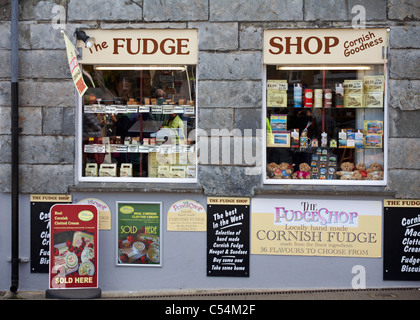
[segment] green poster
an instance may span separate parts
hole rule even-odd
[[[118,242],[117,249],[117,265],[154,266],[161,266],[161,256],[160,252],[161,234],[161,225],[162,221],[161,216],[161,203],[131,202],[117,202],[117,238]]]

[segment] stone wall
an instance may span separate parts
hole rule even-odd
[[[209,135],[216,128],[221,138],[228,137],[240,139],[247,145],[258,146],[260,141],[255,131],[261,127],[262,101],[262,35],[265,28],[307,28],[350,27],[357,12],[352,12],[353,6],[362,5],[366,11],[366,27],[390,27],[389,80],[389,180],[388,189],[396,192],[398,198],[420,198],[420,165],[417,158],[420,153],[420,105],[419,101],[420,77],[420,6],[417,0],[376,0],[368,1],[346,0],[210,0],[206,1],[188,0],[140,0],[136,1],[84,0],[20,0],[19,45],[19,83],[20,125],[23,130],[20,137],[20,184],[22,193],[64,193],[74,184],[75,132],[75,94],[68,67],[64,43],[59,30],[52,28],[60,22],[70,39],[76,27],[109,29],[118,28],[197,28],[199,32],[199,71],[198,78],[199,128]],[[255,163],[245,161],[224,163],[221,155],[233,152],[224,146],[219,149],[220,162],[202,163],[199,168],[199,180],[206,194],[235,195],[253,195],[256,188],[261,188],[261,175],[255,174],[261,167],[261,159]],[[10,1],[0,1],[0,192],[10,192]],[[337,191],[334,186],[322,190]],[[279,185],[278,189],[290,188]],[[244,129],[253,129],[245,133]]]

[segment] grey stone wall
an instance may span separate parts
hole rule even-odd
[[[356,13],[352,12],[353,6],[362,5],[366,9],[366,26],[390,27],[389,93],[389,183],[386,189],[396,192],[398,198],[420,198],[420,131],[418,127],[420,120],[419,90],[420,86],[420,6],[417,0],[269,0],[265,1],[251,0],[182,0],[178,1],[164,0],[113,1],[109,0],[20,0],[19,47],[20,126],[23,130],[20,137],[21,193],[64,193],[74,184],[75,130],[75,93],[68,68],[64,42],[58,30],[53,28],[53,22],[61,23],[70,39],[76,27],[109,29],[116,28],[197,28],[199,33],[199,90],[198,94],[199,112],[199,126],[203,136],[218,128],[219,142],[224,138],[231,138],[229,144],[219,148],[219,161],[209,163],[205,161],[199,166],[199,180],[206,194],[229,195],[252,195],[261,185],[261,161],[224,161],[223,155],[232,154],[235,139],[240,139],[246,147],[259,145],[256,130],[261,127],[262,89],[262,35],[265,28],[307,28],[350,27]],[[10,1],[0,1],[0,192],[10,192]],[[302,188],[279,186],[279,190],[296,190],[311,191],[313,187]],[[318,189],[330,192],[340,191],[338,187],[325,187]],[[358,191],[371,190],[366,187]]]

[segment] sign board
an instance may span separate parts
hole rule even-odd
[[[99,243],[98,238],[98,216],[96,207],[92,205],[64,204],[55,204],[50,211],[51,220],[50,231],[50,261],[49,284],[49,289],[63,289],[98,288],[98,247]]]
[[[310,199],[267,199],[253,199],[252,203],[251,224],[251,254],[283,255],[320,256],[351,257],[366,257],[373,258],[381,256],[382,206],[381,201],[345,201]]]
[[[207,223],[207,276],[249,277],[249,228],[250,198],[242,198],[208,197],[207,202],[207,212],[208,216]]]
[[[195,201],[191,200],[180,200],[173,204],[168,211],[167,216],[167,231],[206,231],[206,212],[204,207],[199,203]]]
[[[162,242],[162,228],[161,203],[157,202],[117,202],[117,239],[118,243],[117,248],[117,266],[145,266],[158,267],[162,266],[162,259],[160,246]]]
[[[82,48],[82,57],[78,60],[82,64],[87,64],[104,65],[108,64],[139,65],[150,65],[154,64],[163,65],[195,65],[198,61],[198,32],[194,29],[135,29],[113,30],[105,30],[94,29],[90,30],[84,30],[89,37],[94,38],[95,44],[90,48],[86,48],[83,42],[79,40],[77,47]]]
[[[276,64],[280,65],[291,64],[299,65],[306,64],[313,64],[317,65],[322,64],[371,64],[384,63],[386,60],[386,49],[388,45],[388,33],[387,29],[381,28],[373,29],[290,29],[264,30],[263,51],[263,56],[264,64]]]
[[[420,281],[420,199],[392,199],[384,201],[384,267],[383,276],[384,280],[395,280]]]
[[[30,232],[31,236],[31,273],[49,273],[49,253],[50,235],[49,231],[50,225],[50,210],[53,205],[59,203],[72,203],[72,195],[52,194],[30,194],[31,228]]]

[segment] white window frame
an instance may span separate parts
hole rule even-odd
[[[168,178],[146,177],[87,177],[83,176],[83,167],[82,162],[83,152],[82,148],[83,132],[83,103],[82,98],[77,93],[76,104],[76,159],[75,168],[76,178],[75,180],[76,184],[80,182],[89,182],[112,183],[178,183],[176,184],[185,183],[198,183],[198,166],[197,147],[198,149],[197,140],[198,136],[197,132],[198,118],[198,65],[192,65],[195,69],[195,89],[196,87],[195,95],[195,128],[194,132],[195,144],[195,178]]]
[[[388,182],[388,139],[389,135],[388,114],[388,72],[387,63],[384,63],[384,75],[385,79],[384,98],[384,129],[383,144],[384,162],[383,166],[384,172],[384,176],[383,180],[332,180],[310,179],[267,179],[266,174],[267,141],[266,136],[267,129],[266,122],[267,111],[266,98],[267,64],[264,64],[263,69],[262,93],[263,103],[262,126],[264,134],[262,146],[263,150],[262,149],[263,163],[265,164],[263,168],[263,184],[272,185],[331,185],[329,186],[338,185],[372,186],[386,186]]]

